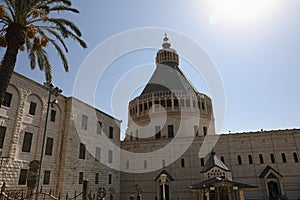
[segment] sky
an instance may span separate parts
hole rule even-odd
[[[219,133],[236,132],[283,129],[300,128],[300,23],[300,0],[188,0],[184,1],[174,0],[148,0],[107,1],[101,0],[73,0],[73,6],[81,11],[79,15],[67,14],[62,14],[79,26],[88,45],[88,49],[83,49],[73,41],[67,41],[70,51],[67,55],[70,65],[70,71],[65,73],[56,53],[49,49],[49,54],[53,68],[53,83],[63,89],[63,95],[72,96],[76,78],[81,68],[94,50],[110,38],[131,30],[155,27],[161,29],[161,37],[157,36],[156,48],[137,50],[121,55],[110,64],[111,71],[98,83],[94,101],[96,107],[122,120],[126,124],[126,120],[121,116],[127,115],[127,107],[122,110],[123,114],[114,113],[111,107],[111,101],[108,97],[121,78],[129,71],[139,66],[146,66],[148,73],[139,75],[146,83],[154,69],[156,51],[160,48],[164,34],[169,32],[169,37],[173,48],[176,49],[176,37],[172,37],[172,32],[177,32],[189,38],[206,51],[207,55],[212,61],[221,78],[225,96],[225,113],[223,126]],[[205,78],[193,71],[188,62],[181,58],[180,65],[182,70],[200,92],[210,95],[209,86],[205,83]],[[24,75],[42,84],[45,80],[42,72],[30,69],[25,53],[19,54],[15,71]],[[139,93],[143,85],[139,85],[132,93],[131,99]],[[135,42],[134,39],[121,41],[125,46]],[[100,56],[95,65],[106,59]],[[185,49],[180,49],[179,54],[184,54]],[[115,46],[110,46],[109,50],[114,51]],[[92,104],[88,99],[81,99]],[[126,104],[130,99],[124,99]],[[88,76],[85,81],[89,83]]]

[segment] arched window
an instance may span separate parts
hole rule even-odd
[[[286,163],[287,162],[285,153],[283,153],[281,154],[283,163]]]
[[[224,156],[221,156],[220,158],[223,163],[225,164],[225,161]]]
[[[202,166],[204,166],[204,158],[202,158],[200,159],[201,165]]]
[[[296,152],[293,153],[294,160],[297,164],[299,161],[298,157]]]
[[[238,162],[239,163],[237,164],[242,165],[242,160],[240,155],[237,156]]]
[[[181,167],[184,168],[185,166],[185,161],[182,157],[181,162]]]

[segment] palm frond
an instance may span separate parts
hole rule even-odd
[[[77,9],[62,5],[57,5],[59,6],[55,6],[49,9],[51,11],[70,11],[75,13],[79,13],[79,9],[78,11]]]
[[[68,72],[69,69],[68,62],[62,50],[59,45],[55,42],[56,41],[51,39],[48,41],[53,44],[58,53],[60,58],[61,58],[62,63],[66,72]]]
[[[76,34],[76,35],[80,37],[82,36],[81,32],[76,25],[72,22],[68,20],[61,18],[50,18],[46,21],[53,23],[58,26],[60,27],[64,27],[67,26],[71,28]]]
[[[62,38],[55,30],[55,28],[52,29],[52,27],[42,26],[38,27],[37,27],[39,31],[40,28],[44,29],[50,33],[50,34],[54,35],[56,39],[60,41],[60,42],[63,46],[66,52],[68,52],[68,49],[65,43]]]

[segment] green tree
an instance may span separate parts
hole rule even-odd
[[[7,49],[6,50],[0,66],[0,107],[1,107],[8,85],[16,63],[18,52],[26,50],[29,58],[31,69],[35,69],[37,64],[41,70],[45,72],[46,81],[51,81],[52,77],[51,72],[51,67],[45,47],[51,44],[57,52],[63,64],[65,71],[68,71],[68,62],[65,55],[68,51],[68,49],[64,41],[65,39],[70,38],[78,42],[83,48],[87,47],[86,43],[81,39],[82,34],[78,27],[72,22],[64,18],[60,18],[58,14],[54,13],[65,12],[80,13],[77,9],[73,8],[70,0],[1,0],[0,9],[0,24],[2,28],[0,31],[0,46]]]

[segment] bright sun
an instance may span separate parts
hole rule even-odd
[[[213,0],[211,1],[214,11],[215,9],[215,14],[222,18],[226,17],[227,18],[233,18],[237,20],[241,20],[256,19],[262,17],[269,12],[272,12],[279,0]]]

